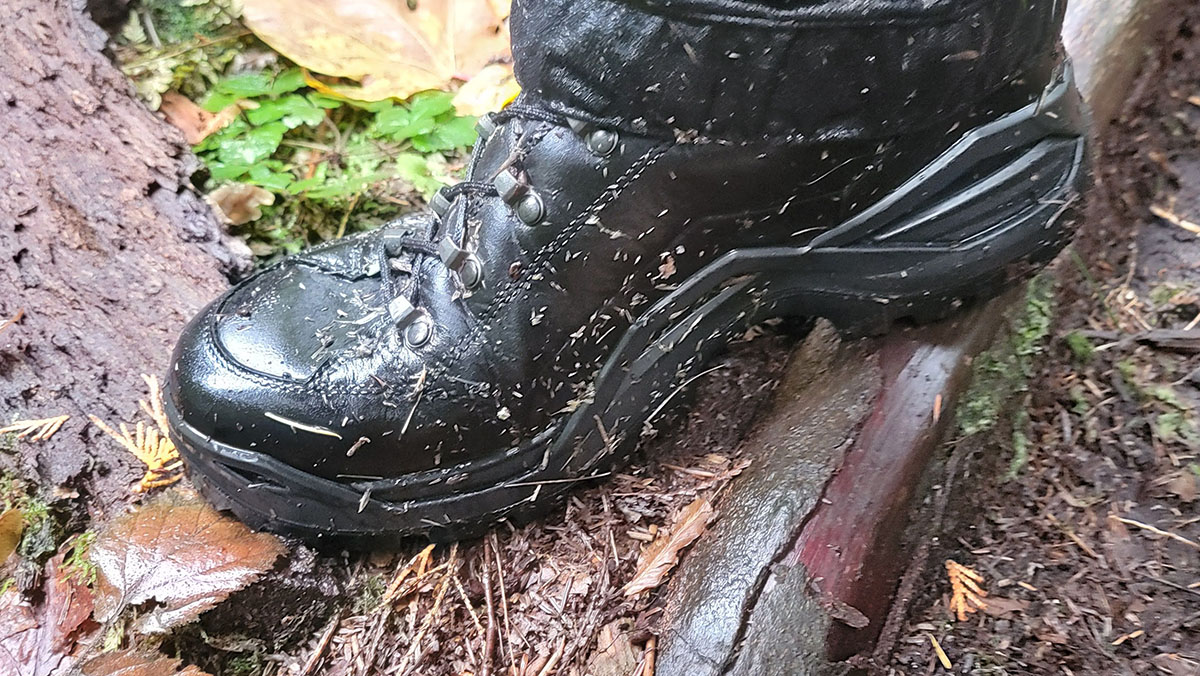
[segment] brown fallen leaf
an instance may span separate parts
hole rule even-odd
[[[181,131],[188,144],[195,145],[233,121],[241,113],[241,108],[236,102],[216,113],[212,113],[202,108],[186,97],[176,92],[167,92],[162,95],[159,111],[163,113],[167,122]]]
[[[46,564],[46,579],[43,602],[36,607],[27,602],[16,589],[9,589],[0,596],[0,676],[48,676],[68,673],[76,658],[73,654],[82,629],[89,624],[94,630],[95,624],[87,622],[93,609],[93,595],[79,571],[64,568],[61,552]]]
[[[506,56],[510,50],[505,8],[490,0],[433,0],[411,3],[394,0],[244,0],[243,21],[259,38],[294,62],[317,73],[359,81],[360,87],[331,87],[331,92],[351,98],[373,101],[388,98],[405,98],[421,90],[443,89],[453,77],[468,80],[490,62]]]
[[[20,541],[24,526],[24,516],[22,510],[15,508],[10,508],[0,514],[0,564],[1,566],[16,549]]]
[[[995,617],[1005,618],[1015,613],[1021,612],[1025,610],[1029,607],[1030,603],[1024,600],[1001,597],[990,596],[982,609],[987,615]]]
[[[715,516],[712,505],[703,497],[696,499],[679,513],[669,535],[661,536],[642,553],[634,576],[624,589],[624,595],[630,596],[655,588],[663,582],[669,572],[678,562],[680,552],[698,538]]]
[[[261,187],[239,182],[231,182],[222,185],[204,198],[229,224],[240,225],[256,220],[262,216],[260,207],[273,204],[275,200],[275,194]]]
[[[160,655],[148,655],[138,652],[133,648],[124,651],[109,653],[90,660],[82,665],[81,672],[84,676],[210,676],[191,664],[179,670],[180,660]]]
[[[99,574],[96,585],[96,618],[103,623],[112,620],[126,607],[154,600],[161,604],[139,620],[137,630],[157,633],[190,621],[266,571],[285,550],[279,539],[269,534],[252,532],[243,524],[220,514],[206,503],[176,495],[166,495],[139,509],[116,519],[98,534],[88,553]]]

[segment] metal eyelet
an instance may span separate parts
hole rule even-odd
[[[449,188],[442,186],[435,194],[429,202],[430,209],[435,213],[438,218],[443,218],[446,212],[450,209],[452,202],[449,195]]]
[[[541,198],[534,191],[528,191],[520,200],[516,206],[516,213],[521,220],[528,225],[536,225],[545,217],[545,206]]]
[[[545,218],[546,210],[543,200],[528,186],[520,182],[511,172],[503,171],[492,180],[502,200],[514,208],[519,218],[528,225],[536,225]]]
[[[578,119],[568,118],[567,123],[574,133],[584,138],[585,145],[592,154],[602,157],[610,155],[619,146],[619,134],[615,131],[597,127],[595,124]]]
[[[408,347],[413,349],[418,348],[428,343],[432,335],[432,324],[426,316],[422,316],[408,326],[405,330],[404,339],[405,343]]]
[[[389,302],[387,310],[390,317],[398,329],[404,331],[404,340],[406,345],[411,348],[417,348],[428,342],[432,335],[432,324],[427,314],[423,311],[416,308],[405,297],[398,297]]]
[[[585,143],[591,153],[602,157],[610,155],[617,148],[619,141],[619,135],[614,131],[603,129],[597,129],[589,134],[586,138]]]
[[[493,113],[486,113],[478,118],[475,129],[480,139],[486,140],[495,132],[498,127]]]
[[[455,271],[466,290],[472,290],[478,287],[483,281],[483,270],[481,261],[471,252],[460,248],[451,238],[447,237],[441,240],[438,245],[439,257],[448,268]]]

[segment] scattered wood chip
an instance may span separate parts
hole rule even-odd
[[[983,578],[980,574],[968,567],[947,558],[944,564],[952,587],[952,596],[950,604],[950,609],[959,621],[965,621],[968,614],[986,608],[988,604],[982,600],[988,593],[982,589]]]
[[[183,95],[176,92],[167,92],[162,95],[159,111],[163,113],[167,122],[181,131],[187,143],[191,145],[196,145],[237,118],[242,109],[236,102],[217,113],[212,113],[204,109]]]
[[[698,538],[715,516],[712,505],[703,497],[696,499],[680,512],[669,535],[660,537],[645,550],[639,560],[635,575],[624,589],[624,595],[631,596],[658,587],[665,579],[670,570],[678,563],[680,552]]]
[[[631,623],[627,618],[622,618],[601,627],[597,640],[596,649],[588,659],[586,673],[592,676],[627,676],[635,672],[638,665],[638,659],[629,636],[628,627]]]
[[[103,622],[111,621],[127,607],[154,600],[161,604],[141,617],[136,627],[143,632],[159,633],[193,619],[266,571],[285,550],[278,538],[269,534],[252,532],[241,523],[222,515],[201,501],[177,495],[168,495],[115,520],[99,533],[88,551],[98,573],[96,588],[96,618]]]
[[[0,429],[0,433],[15,433],[18,439],[28,438],[29,441],[39,442],[49,440],[62,426],[68,420],[70,415],[62,415],[48,418],[17,421]]]
[[[993,617],[1006,618],[1014,614],[1026,610],[1030,605],[1028,601],[994,596],[989,596],[985,605],[981,610],[988,615]]]

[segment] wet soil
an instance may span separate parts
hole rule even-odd
[[[1101,139],[1086,228],[1055,271],[1057,298],[1052,334],[1030,386],[989,433],[954,441],[952,451],[970,476],[950,498],[942,534],[918,583],[908,622],[889,665],[877,671],[894,674],[1200,674],[1200,442],[1195,415],[1200,399],[1200,344],[1195,329],[1200,310],[1200,200],[1200,39],[1200,5],[1182,2],[1131,91],[1130,100]],[[988,607],[957,622],[949,610],[953,594],[943,563],[948,558],[971,567],[984,577]],[[951,668],[943,666],[932,641],[940,645]]]

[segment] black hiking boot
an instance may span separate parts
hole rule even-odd
[[[1056,39],[1062,9],[1049,0],[962,0],[805,3],[793,10],[750,1],[517,0],[513,13],[514,54],[524,93],[514,105],[481,120],[468,180],[440,192],[428,213],[407,216],[384,228],[320,246],[253,275],[212,304],[188,326],[177,347],[166,400],[175,440],[203,493],[254,526],[295,534],[372,542],[416,533],[442,539],[477,534],[499,519],[537,513],[568,488],[625,462],[647,424],[710,357],[750,325],[773,316],[822,316],[851,333],[880,332],[900,318],[928,321],[996,292],[1053,257],[1068,239],[1086,163],[1083,111]]]

